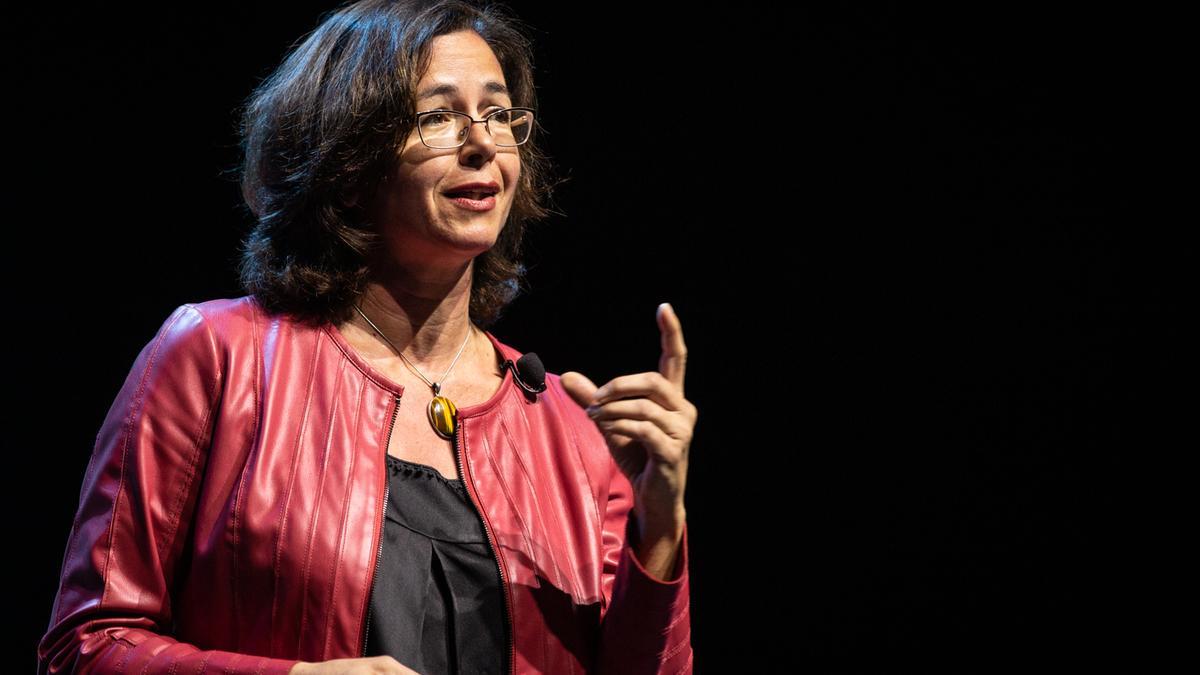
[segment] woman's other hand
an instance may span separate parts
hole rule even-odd
[[[289,671],[287,675],[421,675],[415,671],[398,662],[393,656],[376,656],[375,657],[335,659],[322,662],[301,662],[297,664]]]
[[[686,514],[683,499],[686,482],[690,444],[698,414],[697,408],[684,397],[684,381],[687,351],[680,322],[670,305],[664,302],[657,311],[662,350],[658,370],[619,376],[597,388],[586,376],[574,371],[562,373],[560,381],[570,396],[586,409],[604,436],[615,461],[629,479],[634,489],[634,510],[643,551],[673,551],[680,538]]]

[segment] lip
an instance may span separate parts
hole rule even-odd
[[[443,195],[449,200],[464,209],[478,212],[489,211],[496,207],[496,195],[489,195],[480,200],[476,200],[465,197],[450,197],[447,195]]]
[[[489,182],[470,182],[451,187],[444,191],[443,194],[452,192],[469,191],[489,191],[494,195],[500,191],[500,186],[496,181]]]

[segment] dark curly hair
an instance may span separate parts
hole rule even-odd
[[[361,0],[332,9],[315,29],[291,49],[277,69],[259,84],[240,109],[242,163],[240,177],[242,195],[256,222],[239,247],[239,283],[270,313],[287,313],[302,322],[316,325],[346,321],[368,280],[370,255],[381,243],[362,206],[376,191],[395,152],[415,126],[415,88],[430,62],[432,38],[465,29],[475,31],[489,44],[500,63],[515,106],[536,107],[531,47],[521,24],[504,5],[463,0]],[[488,329],[525,287],[521,248],[527,224],[549,215],[550,161],[540,152],[536,133],[520,147],[521,171],[509,217],[493,247],[475,258],[469,311],[472,321]]]

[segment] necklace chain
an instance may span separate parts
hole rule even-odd
[[[470,338],[473,326],[469,324],[467,336],[454,359],[442,377],[439,382],[432,382],[422,374],[387,337],[362,311],[360,307],[355,304],[355,308],[358,312],[379,335],[383,338],[414,372],[424,380],[432,389],[435,396],[439,396],[441,388],[453,368],[464,350]]]

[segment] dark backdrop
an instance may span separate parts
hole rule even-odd
[[[672,301],[682,321],[690,354],[685,393],[699,408],[687,497],[691,539],[693,640],[698,671],[887,669],[904,665],[961,670],[1128,655],[1138,586],[1126,572],[1135,524],[1126,490],[1137,448],[1122,443],[1130,415],[1152,406],[1134,378],[1166,368],[1175,335],[1161,290],[1181,280],[1181,268],[1154,260],[1170,246],[1142,224],[1116,218],[1133,200],[1124,182],[1136,138],[1130,123],[1145,92],[1136,54],[1144,38],[1126,17],[1004,6],[947,13],[897,7],[781,15],[772,3],[714,6],[690,3],[519,4],[516,11],[536,30],[541,122],[553,159],[571,179],[559,190],[560,213],[533,231],[531,293],[517,301],[492,332],[520,350],[537,352],[552,372],[580,370],[597,382],[658,366],[657,303]],[[24,391],[10,453],[37,491],[14,526],[26,581],[16,590],[24,621],[12,654],[27,665],[47,622],[82,477],[99,425],[138,351],[178,304],[241,295],[233,270],[235,249],[249,222],[227,170],[238,162],[232,111],[330,3],[219,3],[13,10],[8,103],[24,125],[10,136],[21,173],[8,182],[13,343],[38,350],[15,371]],[[1117,358],[1137,332],[1165,338],[1133,368]]]

